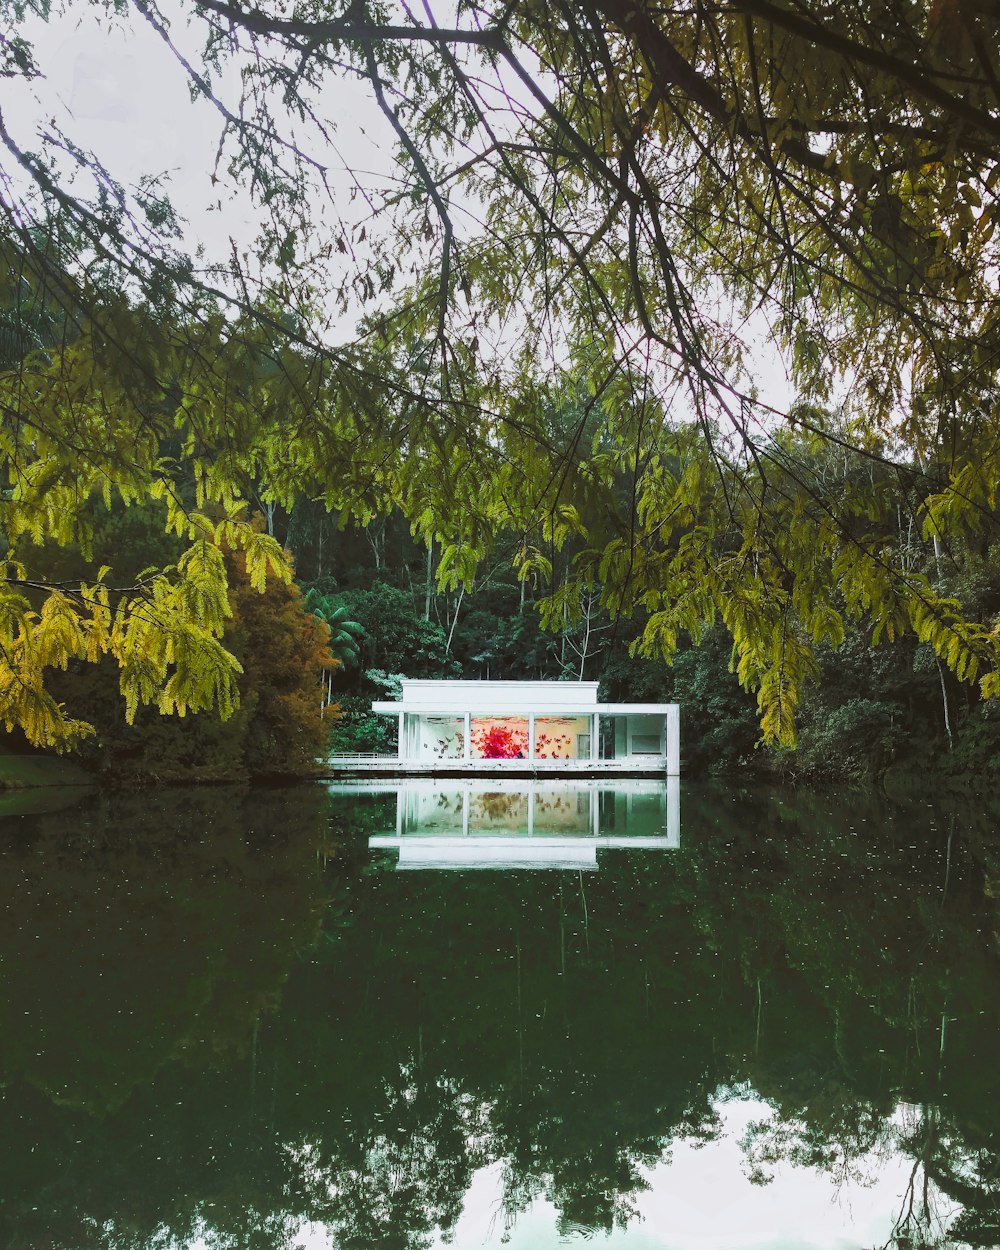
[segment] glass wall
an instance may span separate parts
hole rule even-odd
[[[535,756],[539,759],[589,759],[591,755],[591,740],[592,718],[585,716],[572,717],[535,717]]]
[[[464,754],[464,716],[416,716],[411,714],[407,719],[412,722],[411,754],[421,759],[461,759]]]

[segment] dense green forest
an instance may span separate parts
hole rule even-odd
[[[877,639],[870,619],[850,622],[840,645],[821,644],[797,712],[798,742],[794,751],[762,740],[759,699],[741,684],[733,642],[720,624],[680,640],[671,662],[640,654],[651,613],[613,614],[594,591],[584,591],[572,606],[564,597],[564,620],[544,622],[540,604],[570,578],[579,543],[551,546],[549,584],[518,575],[515,553],[521,536],[501,533],[468,586],[441,586],[439,549],[422,543],[399,511],[360,524],[338,524],[321,503],[302,498],[287,510],[271,506],[255,526],[287,551],[296,578],[290,584],[271,578],[263,595],[251,587],[242,556],[226,557],[231,611],[221,639],[239,663],[237,708],[225,721],[208,711],[179,720],[140,705],[133,725],[125,722],[118,667],[106,659],[96,665],[73,659],[50,679],[55,698],[83,711],[96,729],[75,751],[82,763],[113,784],[142,780],[196,781],[312,775],[325,752],[393,751],[395,726],[370,711],[373,699],[394,697],[400,676],[599,680],[605,700],[676,701],[682,708],[682,761],[686,774],[750,774],[817,781],[872,780],[928,771],[944,783],[991,785],[1000,759],[1000,710],[971,684],[959,682],[930,646],[913,637]],[[947,548],[915,537],[909,526],[910,560],[942,592],[985,620],[1000,611],[1000,568],[995,547],[967,544]],[[95,542],[117,552],[115,573],[128,582],[141,568],[178,559],[184,544],[164,535],[159,505],[106,510],[98,503],[90,513]],[[73,544],[35,554],[36,565],[55,583],[93,566]],[[7,750],[24,749],[21,734],[7,736]]]
[[[125,714],[247,716],[252,641],[239,639],[230,579],[245,576],[255,594],[292,579],[283,544],[346,659],[338,693],[346,706],[408,666],[599,676],[621,695],[645,684],[684,702],[689,765],[786,766],[782,751],[798,742],[797,769],[862,773],[907,761],[975,771],[995,756],[989,698],[1000,694],[1000,635],[996,623],[1000,216],[999,97],[990,58],[1000,27],[991,6],[959,3],[804,5],[459,4],[448,28],[430,13],[324,1],[292,17],[226,0],[185,0],[189,48],[182,52],[155,5],[69,0],[67,8],[100,26],[111,14],[151,35],[149,59],[191,93],[219,133],[214,165],[182,172],[200,182],[191,221],[183,220],[164,172],[90,150],[57,100],[45,101],[49,4],[0,0],[15,36],[0,45],[0,70],[16,103],[0,121],[0,716],[36,746],[88,748],[102,734],[86,701],[61,694],[62,672],[84,662],[114,668]],[[129,574],[100,511],[153,504],[168,544]],[[337,145],[374,118],[373,168]],[[205,243],[206,222],[249,218],[251,235]],[[354,659],[348,624],[377,618]],[[52,547],[81,553],[75,566],[50,572]],[[391,645],[387,616],[413,636]]]
[[[259,474],[243,484],[248,503],[235,523],[204,485],[209,469],[189,461],[167,422],[148,433],[160,461],[179,461],[170,491],[90,482],[86,498],[52,531],[35,514],[60,515],[70,488],[44,460],[27,494],[8,468],[8,525],[1,535],[7,580],[6,656],[23,655],[5,677],[10,748],[31,740],[60,748],[72,741],[84,764],[109,780],[206,780],[310,774],[324,752],[390,749],[391,726],[369,711],[372,699],[392,696],[402,675],[600,680],[608,700],[677,701],[683,710],[683,765],[688,774],[748,772],[825,780],[882,778],[886,773],[929,770],[944,780],[991,782],[1000,758],[1000,713],[983,694],[971,621],[993,622],[1000,612],[996,508],[981,504],[977,526],[947,537],[921,523],[933,474],[898,451],[852,448],[842,436],[844,417],[813,408],[800,422],[767,438],[772,467],[759,485],[782,494],[793,541],[799,520],[836,502],[869,508],[863,535],[908,583],[922,617],[889,584],[857,576],[851,534],[841,535],[830,557],[837,581],[821,591],[784,570],[782,548],[773,545],[764,561],[731,526],[705,528],[692,501],[665,549],[640,529],[625,530],[639,482],[639,466],[616,461],[596,489],[584,459],[574,466],[574,498],[518,528],[495,519],[475,538],[476,555],[389,499],[365,517],[332,508],[329,496],[293,492],[283,506]],[[5,347],[10,385],[59,359],[58,338],[81,330],[44,299],[8,314],[17,335]],[[581,386],[538,397],[537,418],[552,431],[582,430],[599,456],[610,401],[594,402]],[[657,434],[645,476],[671,474],[679,497],[708,465],[696,426],[680,424]],[[756,599],[713,605],[707,569],[728,562],[758,567]],[[604,540],[623,559],[660,568],[664,585],[641,592],[628,568],[594,573],[594,544]],[[772,617],[766,600],[787,574],[783,612]],[[677,569],[691,559],[701,569],[693,586],[679,585]],[[70,733],[31,732],[53,715]]]
[[[518,579],[511,557],[516,538],[499,546],[469,589],[439,591],[433,574],[434,556],[414,540],[400,515],[341,530],[319,509],[306,502],[274,518],[277,533],[294,551],[297,576],[313,596],[361,627],[357,655],[347,654],[332,687],[344,714],[332,733],[334,750],[392,749],[394,727],[369,712],[371,699],[391,697],[392,675],[600,680],[605,700],[676,700],[682,708],[682,756],[686,773],[753,773],[825,780],[882,778],[887,771],[932,771],[943,780],[992,782],[1000,752],[1000,708],[979,698],[974,686],[957,682],[928,645],[914,639],[873,641],[871,623],[855,623],[839,647],[820,647],[816,674],[803,690],[796,751],[762,745],[757,698],[740,687],[731,641],[719,625],[706,631],[698,643],[683,639],[671,664],[634,655],[649,616],[617,617],[599,605],[597,595],[582,595],[576,614],[556,629],[541,629],[537,602],[545,590]],[[949,595],[960,596],[970,610],[987,618],[1000,611],[1000,569],[995,548],[935,551],[934,544],[917,542],[911,534],[912,560]],[[552,555],[557,574],[572,565],[572,545]]]
[[[1000,611],[1000,565],[992,538],[996,513],[983,505],[978,530],[943,538],[919,523],[930,478],[920,464],[852,448],[838,436],[843,419],[815,408],[808,423],[771,433],[769,489],[781,488],[792,520],[826,500],[881,499],[865,527],[927,602],[929,627],[916,626],[901,601],[876,604],[870,583],[854,578],[842,538],[840,582],[814,600],[794,589],[786,598],[796,615],[773,622],[800,669],[793,692],[780,663],[776,678],[787,687],[776,696],[766,669],[748,662],[767,615],[765,584],[781,573],[780,554],[772,550],[757,604],[762,616],[744,635],[723,607],[691,612],[690,596],[671,580],[697,536],[700,563],[757,559],[730,527],[701,534],[694,509],[667,551],[622,528],[637,487],[637,468],[618,463],[599,490],[582,489],[560,524],[551,512],[526,529],[494,523],[477,538],[478,556],[456,576],[464,551],[387,501],[366,519],[331,508],[329,497],[295,493],[283,507],[260,476],[247,482],[244,519],[232,526],[165,424],[155,439],[160,459],[181,458],[170,495],[91,490],[64,530],[31,523],[32,508],[58,506],[69,487],[35,487],[31,506],[14,483],[6,491],[24,513],[3,535],[12,614],[5,626],[34,670],[34,696],[79,730],[71,735],[83,764],[111,782],[309,775],[326,751],[390,750],[391,726],[370,712],[372,699],[392,696],[402,675],[600,680],[606,700],[677,701],[683,710],[683,767],[688,774],[737,772],[838,781],[929,770],[942,780],[992,782],[1000,752],[1000,716],[974,679],[978,669],[956,640],[969,620],[991,622]],[[9,380],[56,352],[57,330],[76,332],[54,305],[35,304],[35,339],[27,309],[10,311],[20,335],[6,344]],[[587,570],[602,532],[637,562],[656,560],[673,591],[639,592],[618,574],[613,593]],[[597,449],[606,412],[576,389],[538,399],[540,417],[552,430],[585,429]],[[658,434],[660,468],[677,482],[706,466],[695,428],[682,425]],[[15,714],[17,666],[8,675],[8,749],[19,750],[33,735]],[[795,733],[767,729],[776,700],[795,708]]]

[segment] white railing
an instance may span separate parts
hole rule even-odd
[[[439,758],[401,757],[394,753],[334,753],[326,757],[326,763],[333,766],[369,765],[400,768],[409,771],[435,772],[440,771],[484,772],[521,771],[529,770],[539,772],[609,772],[633,770],[637,768],[664,770],[668,761],[664,755],[639,755],[614,759],[600,758],[595,760],[587,758],[555,759],[503,758],[498,759],[451,757]]]
[[[326,757],[328,762],[332,763],[339,762],[347,762],[377,760],[395,761],[400,762],[400,757],[394,752],[355,752],[351,753],[332,753]]]

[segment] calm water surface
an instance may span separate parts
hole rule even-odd
[[[0,817],[0,1246],[7,1250],[329,1250],[501,1246],[531,1250],[581,1243],[633,1250],[1000,1246],[1000,916],[1000,810],[992,803],[682,787],[678,826],[671,798],[641,791],[518,795],[459,786],[447,795],[333,792],[319,785],[267,791],[214,789],[87,797],[58,811],[10,810]],[[542,837],[562,847],[532,867],[505,867],[503,846]],[[436,842],[436,867],[402,852],[426,838]],[[572,842],[588,853],[568,863]]]

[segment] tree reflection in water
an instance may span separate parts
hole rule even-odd
[[[880,1157],[907,1156],[913,1176],[894,1239],[899,1246],[1000,1244],[1000,1075],[993,1060],[998,1034],[995,813],[833,796],[685,792],[683,849],[668,856],[612,852],[581,894],[575,873],[400,874],[365,850],[371,809],[331,803],[320,787],[262,792],[184,791],[102,801],[5,826],[0,1133],[0,1244],[49,1250],[149,1250],[204,1238],[213,1249],[291,1247],[304,1221],[326,1225],[342,1250],[421,1247],[455,1227],[474,1174],[491,1163],[501,1167],[504,1219],[511,1222],[540,1195],[554,1203],[562,1232],[627,1226],[655,1165],[680,1141],[709,1141],[719,1133],[718,1092],[751,1089],[774,1110],[745,1135],[746,1170],[763,1183],[776,1162],[792,1160],[845,1179]],[[947,1235],[933,1226],[935,1194],[964,1208]]]

